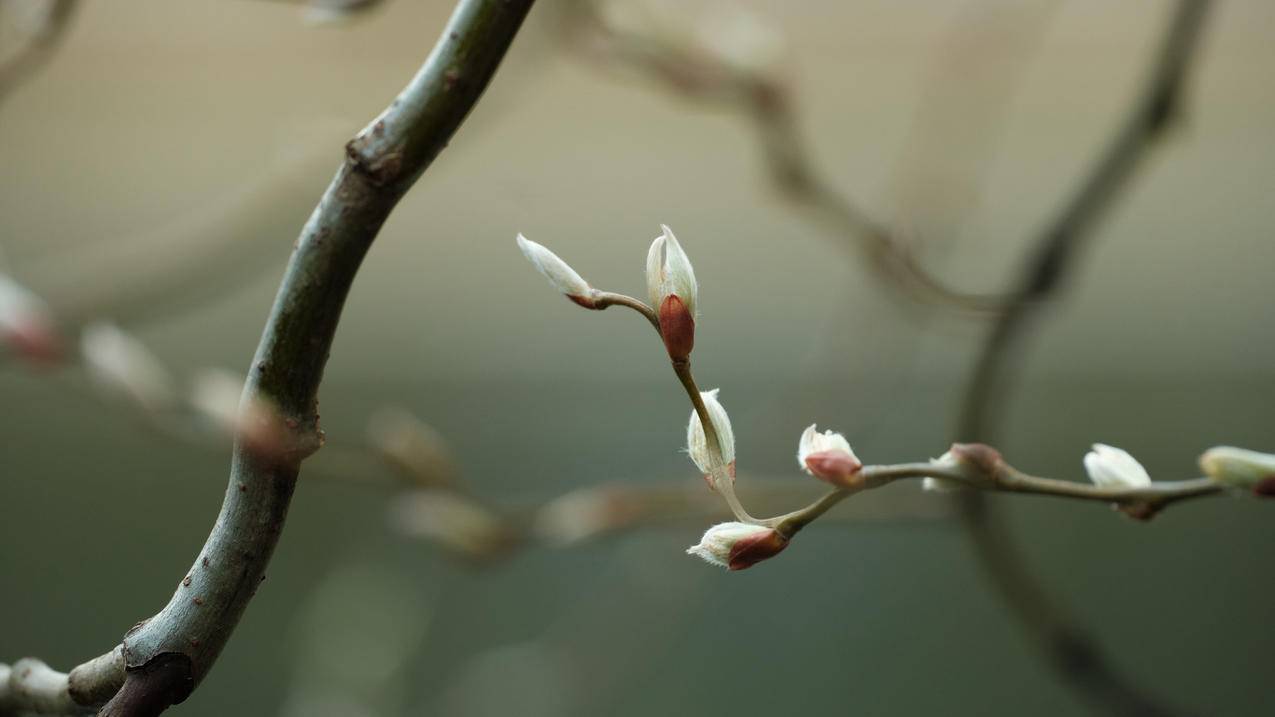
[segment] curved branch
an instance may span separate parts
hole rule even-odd
[[[1151,74],[1128,115],[1088,175],[1057,216],[1046,225],[1024,267],[1012,301],[998,317],[985,342],[966,387],[957,430],[958,440],[993,441],[994,425],[1016,347],[1042,309],[1043,300],[1061,290],[1063,280],[1083,250],[1098,223],[1134,175],[1156,140],[1163,135],[1178,112],[1183,82],[1199,38],[1208,6],[1208,0],[1180,0],[1161,44]],[[970,491],[960,499],[962,521],[976,548],[976,553],[997,588],[1065,680],[1096,703],[1125,714],[1164,715],[1172,712],[1116,674],[1094,642],[1031,572],[1024,557],[1018,553],[1008,527],[979,492]]]
[[[317,392],[343,304],[362,259],[392,209],[448,141],[483,92],[531,6],[531,0],[461,0],[427,62],[394,102],[346,146],[346,159],[302,231],[262,336],[243,397],[245,406],[264,399],[277,407],[291,443],[283,454],[258,455],[243,441],[237,442],[222,510],[203,549],[164,610],[127,632],[122,645],[127,671],[123,688],[102,708],[101,715],[153,715],[185,699],[212,667],[261,580],[281,532],[302,460],[320,447],[322,435],[318,425]]]

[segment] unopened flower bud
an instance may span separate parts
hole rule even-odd
[[[53,363],[62,356],[62,341],[48,306],[38,297],[16,282],[0,273],[0,344],[7,345],[23,357],[37,363]]]
[[[925,477],[922,482],[922,488],[927,491],[942,493],[950,493],[969,488],[975,484],[991,480],[1004,467],[1004,461],[999,451],[987,445],[979,443],[954,443],[947,452],[936,459],[930,459],[931,464],[938,468],[959,472],[965,477],[965,481],[947,478]]]
[[[699,543],[687,549],[687,554],[698,556],[707,562],[733,570],[742,570],[777,554],[787,547],[788,541],[774,529],[763,526],[737,522],[727,522],[710,527]]]
[[[585,308],[593,309],[597,308],[592,289],[582,277],[564,261],[546,247],[525,238],[522,234],[518,234],[516,241],[523,254],[551,284],[573,302]]]
[[[559,545],[575,543],[627,526],[642,516],[642,506],[629,488],[618,485],[599,485],[572,491],[548,503],[537,512],[533,527],[535,533]]]
[[[1215,481],[1229,486],[1253,491],[1259,495],[1266,496],[1275,495],[1275,455],[1235,447],[1224,446],[1208,449],[1199,459],[1200,466],[1204,473]]]
[[[649,298],[653,307],[657,310],[661,334],[670,357],[677,360],[684,360],[689,357],[694,345],[695,319],[695,309],[697,297],[697,284],[691,263],[670,229],[662,224],[663,234],[654,240],[648,252],[646,271]]]
[[[468,498],[448,490],[427,489],[402,494],[391,507],[390,520],[397,529],[410,536],[431,539],[465,556],[477,559],[489,559],[497,556],[510,546],[511,536],[501,516]]]
[[[395,407],[385,407],[376,411],[369,420],[367,433],[369,442],[385,460],[423,487],[434,487],[455,484],[458,471],[446,441],[436,430],[405,410]]]
[[[81,355],[90,375],[104,390],[123,395],[148,410],[160,410],[172,404],[176,394],[172,377],[158,359],[136,338],[111,324],[99,323],[85,327],[81,337]]]
[[[809,474],[838,487],[849,488],[852,483],[852,477],[863,467],[842,434],[829,430],[821,434],[813,423],[803,433],[800,439],[797,460],[802,469]]]
[[[688,452],[693,462],[707,478],[717,471],[725,470],[733,476],[734,472],[735,451],[733,431],[726,411],[717,398],[720,389],[714,389],[700,394],[717,435],[720,451],[709,445],[698,411],[692,410],[688,426],[687,438]]]
[[[1083,462],[1086,470],[1095,485],[1102,487],[1129,489],[1143,488],[1151,485],[1152,481],[1145,468],[1129,453],[1119,448],[1103,444],[1094,444],[1092,451],[1085,455]]]

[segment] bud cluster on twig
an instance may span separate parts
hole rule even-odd
[[[736,457],[735,438],[728,414],[718,398],[720,390],[700,391],[690,371],[690,356],[694,346],[698,285],[689,259],[667,225],[648,250],[646,274],[649,303],[590,287],[569,265],[550,250],[519,235],[516,240],[526,257],[556,288],[579,306],[597,310],[615,304],[631,307],[653,322],[693,408],[687,430],[687,451],[693,463],[733,512],[736,520],[712,526],[688,553],[733,570],[744,569],[784,551],[793,535],[849,495],[906,478],[923,478],[929,489],[976,489],[1058,496],[1110,503],[1132,517],[1147,520],[1172,502],[1228,491],[1264,496],[1275,494],[1275,455],[1228,447],[1213,448],[1201,455],[1202,479],[1155,483],[1143,466],[1125,450],[1097,443],[1082,461],[1092,483],[1088,484],[1031,476],[1009,465],[995,448],[979,444],[955,444],[939,458],[920,463],[864,466],[842,434],[810,425],[799,437],[797,458],[800,469],[833,487],[830,493],[802,509],[766,519],[751,516],[735,494]]]

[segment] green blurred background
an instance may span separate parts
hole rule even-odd
[[[688,409],[657,342],[632,314],[583,312],[557,297],[516,251],[516,231],[550,246],[599,287],[641,295],[644,251],[663,223],[671,225],[694,261],[701,288],[695,371],[703,387],[718,387],[735,424],[740,471],[807,482],[792,464],[798,433],[811,422],[843,430],[866,462],[915,461],[944,451],[961,385],[986,324],[945,310],[919,312],[884,285],[841,237],[819,230],[771,190],[749,126],[728,110],[677,99],[656,85],[602,71],[560,42],[560,8],[549,0],[534,13],[476,112],[386,225],[353,289],[321,392],[324,427],[333,440],[359,440],[376,406],[405,405],[447,438],[473,490],[501,505],[539,501],[601,480],[682,483],[700,480],[680,450]],[[681,555],[706,525],[680,522],[563,550],[537,549],[479,568],[395,531],[386,519],[396,491],[365,476],[308,478],[305,472],[268,578],[216,667],[182,714],[387,715],[1086,714],[1089,706],[1061,687],[988,585],[942,499],[905,484],[854,498],[856,520],[817,522],[781,557],[742,574],[722,572]],[[10,270],[61,308],[88,314],[144,284],[171,281],[170,301],[119,302],[118,319],[172,366],[246,368],[293,240],[340,158],[340,145],[388,102],[427,54],[452,4],[397,0],[350,26],[309,28],[287,2],[85,2],[55,60],[0,107],[0,237]],[[1275,450],[1275,314],[1271,310],[1275,169],[1275,3],[1234,0],[1215,7],[1191,81],[1187,114],[1131,186],[1023,358],[1000,446],[1016,465],[1038,474],[1083,479],[1080,458],[1094,440],[1126,447],[1160,479],[1193,477],[1198,452],[1219,443]],[[926,266],[970,291],[1006,286],[1030,237],[1082,174],[1132,99],[1171,6],[1166,2],[778,2],[745,2],[786,39],[783,63],[819,166],[846,192],[915,239]],[[77,369],[34,371],[10,360],[0,370],[0,660],[35,654],[64,669],[115,644],[128,626],[162,606],[205,538],[225,487],[229,447],[201,451],[159,437],[117,406],[97,400]],[[1041,578],[1094,630],[1123,674],[1193,714],[1271,713],[1271,507],[1247,500],[1192,501],[1143,526],[1097,506],[1014,496],[997,499]],[[233,214],[236,232],[213,245],[186,241]]]

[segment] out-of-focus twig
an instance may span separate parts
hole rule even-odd
[[[960,440],[992,441],[1014,356],[1044,307],[1043,301],[1059,292],[1106,210],[1116,201],[1158,139],[1162,138],[1180,109],[1182,86],[1203,27],[1209,0],[1179,0],[1146,82],[1117,132],[1057,216],[1047,222],[1023,268],[1013,300],[994,322],[968,381],[956,431]],[[1031,633],[1065,681],[1102,708],[1129,715],[1168,715],[1174,711],[1118,675],[1094,641],[1032,573],[1004,521],[980,493],[968,491],[960,498],[962,520],[990,577],[1027,630]]]
[[[691,483],[601,483],[573,490],[546,502],[507,509],[495,507],[450,489],[439,488],[402,492],[391,505],[391,524],[408,536],[430,540],[459,556],[481,564],[506,559],[530,548],[565,548],[641,529],[684,523],[697,526],[732,518],[732,513],[719,497],[698,481]],[[830,514],[827,518],[853,525],[884,521],[932,520],[949,516],[942,501],[917,501],[914,494],[903,495],[895,493],[872,503],[850,503],[852,509]],[[810,501],[817,491],[810,481],[795,477],[786,478],[741,475],[741,498],[767,514],[784,512],[792,505]]]
[[[806,219],[858,246],[877,270],[873,273],[918,300],[981,312],[999,310],[1005,297],[965,292],[947,285],[923,267],[903,237],[876,219],[827,179],[818,169],[799,130],[799,117],[790,91],[776,73],[751,61],[750,52],[766,52],[759,23],[747,32],[735,31],[737,36],[711,41],[727,21],[744,24],[741,18],[709,17],[703,23],[706,37],[685,38],[684,33],[661,33],[662,28],[631,26],[615,17],[614,4],[599,0],[569,0],[563,24],[570,42],[589,56],[614,67],[636,69],[686,97],[722,105],[748,119],[756,129],[771,181]]]
[[[41,8],[39,17],[25,46],[0,66],[0,108],[20,85],[39,71],[56,53],[66,35],[79,0],[48,0],[47,7]]]

